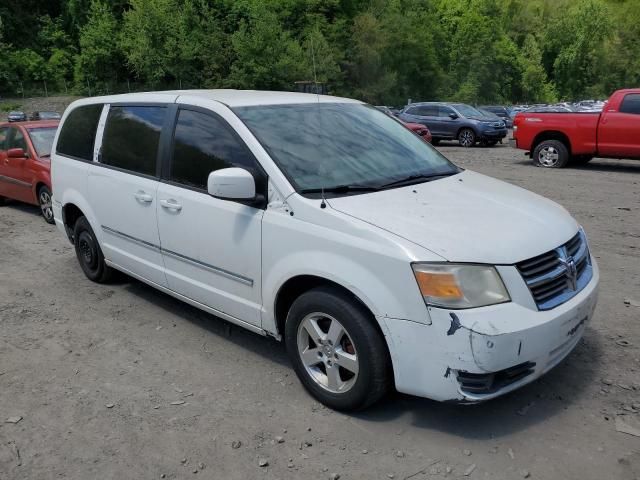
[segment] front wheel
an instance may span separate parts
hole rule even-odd
[[[295,371],[303,385],[316,399],[330,408],[347,411],[362,409],[376,402],[387,392],[390,382],[390,359],[384,339],[374,325],[374,319],[359,303],[340,291],[329,287],[320,287],[308,291],[295,300],[287,317],[285,329],[285,339],[287,350]]]
[[[476,141],[476,137],[475,133],[472,129],[466,128],[460,131],[458,135],[458,139],[459,143],[462,147],[468,148],[473,146]]]
[[[546,168],[561,168],[567,165],[570,159],[568,149],[561,141],[555,140],[545,140],[538,144],[534,150],[533,155],[534,165]]]
[[[92,229],[86,217],[82,216],[76,222],[74,229],[74,239],[76,255],[83,271],[88,278],[93,281],[99,283],[107,283],[112,277],[113,273],[113,269],[106,265],[104,257],[98,242]]]
[[[42,186],[38,191],[38,201],[41,211],[43,217],[47,223],[51,224],[55,224],[54,216],[52,208],[52,196],[51,192],[48,187]]]

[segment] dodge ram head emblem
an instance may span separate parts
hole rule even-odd
[[[560,260],[563,262],[566,267],[566,272],[567,284],[571,290],[577,290],[577,268],[576,263],[573,257],[570,256],[566,258]]]

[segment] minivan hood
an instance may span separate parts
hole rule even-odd
[[[336,210],[399,236],[431,251],[449,261],[497,264],[513,264],[556,248],[570,239],[577,231],[578,225],[563,207],[543,197],[513,185],[467,170],[456,175],[425,183],[371,193],[330,199],[326,202]]]

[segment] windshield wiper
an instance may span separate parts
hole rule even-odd
[[[399,186],[408,185],[425,182],[447,177],[458,173],[460,172],[449,172],[451,173],[435,174],[414,174],[398,180],[381,185],[378,189],[384,189]]]
[[[379,187],[363,185],[353,184],[344,184],[330,187],[320,188],[314,188],[304,189],[299,192],[303,194],[318,193],[326,192],[324,193],[345,193],[354,192],[361,191],[359,192],[375,191],[379,190]]]

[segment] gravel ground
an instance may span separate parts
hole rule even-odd
[[[462,166],[517,184],[560,202],[585,226],[602,271],[600,303],[583,340],[569,358],[545,377],[511,395],[477,406],[453,406],[396,394],[363,413],[344,415],[324,408],[307,395],[291,371],[283,347],[274,340],[257,336],[186,305],[128,278],[106,286],[93,284],[82,275],[69,242],[39,217],[37,208],[14,203],[0,209],[0,479],[150,479],[154,478],[265,479],[383,479],[458,478],[481,479],[640,479],[640,437],[616,431],[616,424],[640,428],[640,168],[640,163],[596,160],[587,167],[554,171],[534,168],[520,152],[507,147],[463,149],[445,145],[439,149]]]

